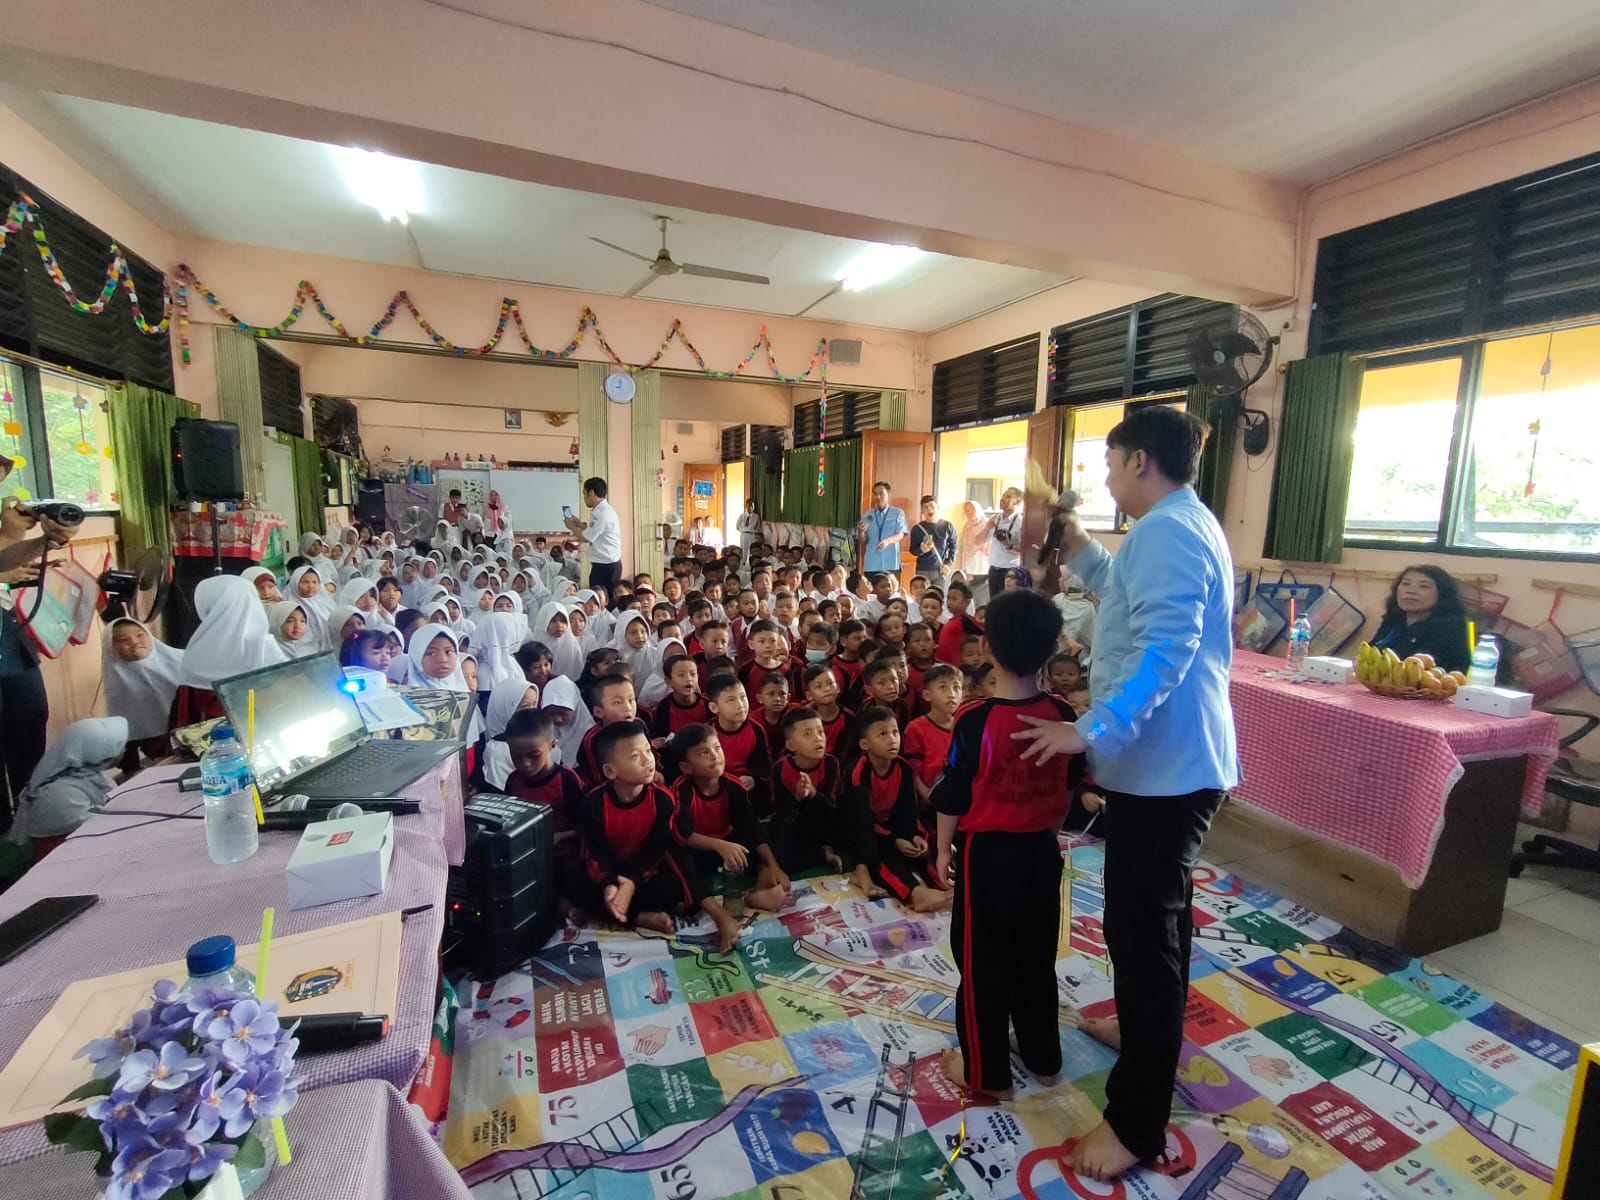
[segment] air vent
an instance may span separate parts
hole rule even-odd
[[[828,343],[828,357],[831,365],[858,365],[861,361],[863,342],[859,339],[830,339]]]

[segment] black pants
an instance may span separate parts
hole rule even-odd
[[[775,857],[782,868],[791,874],[827,864],[826,850],[830,849],[843,860],[848,871],[863,863],[870,868],[877,866],[877,843],[873,834],[871,813],[862,804],[843,801],[830,805],[814,799],[801,803],[795,813],[774,818],[770,824],[768,840]]]
[[[1109,792],[1101,823],[1105,837],[1103,929],[1111,962],[1122,1049],[1107,1081],[1105,1118],[1124,1146],[1143,1161],[1155,1158],[1163,1151],[1183,1033],[1192,937],[1192,872],[1205,834],[1225,794],[1209,789],[1180,796],[1149,797]]]
[[[697,910],[708,894],[705,880],[690,854],[676,848],[669,848],[658,868],[643,878],[635,877],[635,891],[628,912],[630,921],[642,912],[657,911],[672,913],[681,909],[692,913]]]
[[[1005,590],[1006,577],[1013,568],[1001,567],[991,567],[988,572],[989,598],[989,604]]]
[[[957,1030],[968,1082],[990,1093],[1012,1088],[1007,1025],[1014,1029],[1021,1061],[1031,1072],[1046,1077],[1058,1074],[1062,1065],[1055,965],[1061,913],[1060,889],[1063,861],[1053,830],[1028,833],[986,832],[958,835],[953,871],[955,877],[951,945],[961,976],[957,991]]]
[[[591,589],[603,587],[607,590],[607,602],[611,600],[616,585],[621,579],[621,561],[606,563],[591,561],[588,584]]]
[[[29,669],[11,674],[0,675],[0,829],[9,829],[16,804],[45,750],[48,719],[48,701],[41,670],[35,665]]]

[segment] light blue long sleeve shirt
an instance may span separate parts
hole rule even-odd
[[[1235,786],[1240,777],[1229,689],[1234,586],[1231,554],[1219,524],[1190,487],[1162,498],[1129,532],[1115,558],[1097,541],[1073,558],[1070,567],[1101,600],[1094,649],[1090,709],[1075,725],[1088,744],[1089,765],[1095,782],[1108,790],[1146,796],[1167,796]]]
[[[890,506],[884,509],[869,508],[862,518],[860,526],[864,532],[865,546],[861,569],[867,573],[885,572],[898,573],[901,568],[901,545],[898,541],[887,549],[877,550],[877,542],[909,533],[906,515],[899,507]]]

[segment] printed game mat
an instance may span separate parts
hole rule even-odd
[[[708,952],[710,924],[687,925],[676,939],[569,928],[518,973],[461,988],[444,1149],[482,1200],[1121,1200],[1403,1200],[1410,1197],[1548,1197],[1578,1056],[1575,1045],[1427,966],[1235,877],[1203,866],[1196,874],[1196,934],[1184,1045],[1165,1160],[1109,1185],[1063,1175],[1064,1146],[1096,1124],[1113,1053],[1073,1027],[1073,1012],[1101,1016],[1113,1008],[1101,929],[1103,849],[1096,842],[1065,845],[1072,916],[1057,957],[1064,1081],[1047,1088],[1012,1058],[1016,1099],[1000,1108],[969,1104],[938,1070],[939,1051],[954,1044],[954,984],[947,918],[910,915],[888,901],[868,901],[835,877],[797,882],[791,906],[775,918],[752,913],[735,954]]]

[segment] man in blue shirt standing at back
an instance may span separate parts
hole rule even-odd
[[[871,505],[858,524],[861,571],[869,577],[880,572],[894,576],[898,588],[901,565],[901,543],[910,534],[906,515],[899,507],[890,507],[890,485],[882,480],[873,484]]]
[[[1072,570],[1101,598],[1089,711],[1074,724],[1020,718],[1037,729],[1013,735],[1025,743],[1024,758],[1086,751],[1092,775],[1105,793],[1104,933],[1113,968],[1117,1018],[1084,1029],[1121,1051],[1107,1082],[1105,1119],[1075,1147],[1070,1165],[1079,1174],[1107,1180],[1163,1153],[1182,1038],[1191,949],[1192,870],[1211,819],[1239,775],[1229,691],[1232,638],[1233,567],[1221,526],[1191,488],[1208,427],[1174,408],[1136,410],[1107,435],[1108,487],[1120,510],[1136,520],[1115,559],[1069,516],[1063,539]]]

